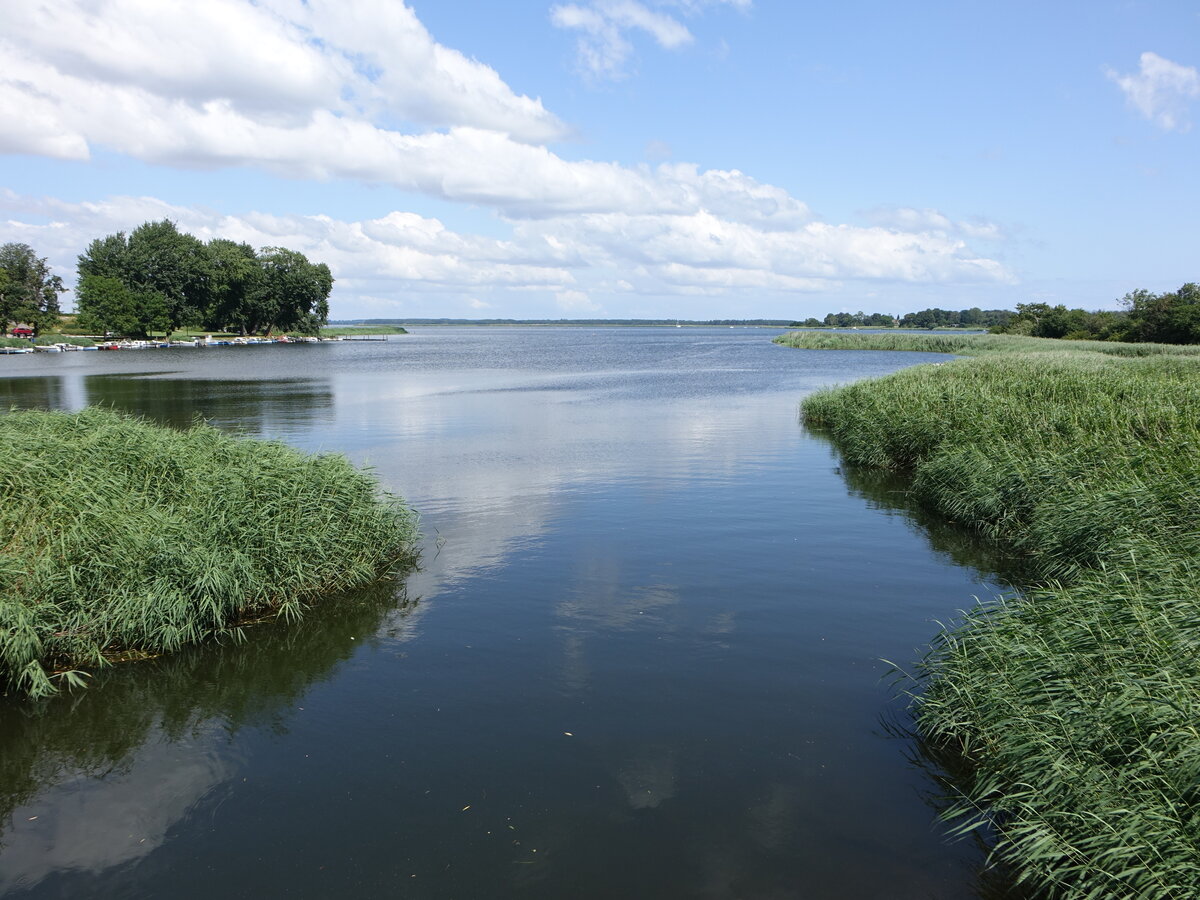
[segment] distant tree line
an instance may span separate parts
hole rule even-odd
[[[217,237],[206,243],[177,229],[173,221],[146,222],[127,235],[122,231],[94,240],[79,257],[76,302],[79,327],[98,333],[107,332],[143,337],[152,332],[171,332],[185,327],[246,334],[280,330],[314,334],[328,320],[328,298],[334,279],[325,263],[312,263],[301,253],[281,247],[265,247],[258,251],[248,244]]]
[[[332,321],[332,325],[384,325],[388,326],[415,325],[526,325],[647,326],[684,325],[691,326],[741,326],[796,327],[786,319],[722,319],[696,320],[672,318],[654,319],[607,318],[575,319],[459,318],[441,317],[435,318],[407,317],[402,319],[392,318],[374,318]]]
[[[906,314],[900,317],[883,313],[829,313],[822,319],[811,317],[803,321],[792,322],[790,327],[820,328],[825,327],[893,327],[916,328],[959,327],[981,328],[1005,325],[1015,314],[1009,310],[985,310],[976,307],[962,310],[947,310],[932,308]]]
[[[1081,308],[1070,309],[1061,304],[1054,306],[1041,302],[1018,304],[1016,313],[1005,327],[991,329],[997,333],[1010,333],[1052,338],[1183,344],[1200,343],[1200,285],[1188,282],[1175,291],[1158,294],[1142,289],[1131,292],[1121,299],[1122,311],[1087,311]]]

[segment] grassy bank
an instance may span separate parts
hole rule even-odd
[[[320,328],[320,337],[348,336],[397,335],[409,333],[404,327],[395,325],[365,325],[363,326],[328,326]]]
[[[828,332],[800,331],[787,333],[776,338],[774,342],[801,349],[826,350],[873,350],[935,352],[971,356],[1025,352],[1090,352],[1125,357],[1160,356],[1200,356],[1200,347],[1184,345],[1090,341],[1069,341],[1013,335],[936,333],[912,333]]]
[[[917,368],[813,395],[804,404],[805,421],[828,432],[849,462],[906,471],[916,500],[999,541],[1020,561],[1029,588],[1020,597],[981,606],[938,638],[921,667],[914,703],[917,726],[925,741],[962,751],[971,772],[951,812],[962,828],[998,825],[996,852],[1028,882],[1053,896],[1167,898],[1200,896],[1200,591],[1194,570],[1200,545],[1200,359],[1163,355],[1130,359],[1091,351],[1075,342],[1038,342],[1065,349],[1048,353],[980,351],[980,357]],[[1012,338],[977,339],[976,348]]]
[[[230,628],[248,616],[272,610],[292,618],[320,596],[370,582],[410,555],[416,538],[415,517],[395,497],[381,496],[374,480],[338,456],[308,456],[276,442],[236,439],[203,424],[178,432],[97,408],[73,414],[11,411],[0,420],[0,592],[0,685],[35,697],[51,693],[71,669],[99,665],[122,651],[161,653]]]

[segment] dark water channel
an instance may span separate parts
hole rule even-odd
[[[256,626],[245,644],[210,646],[101,673],[89,690],[36,707],[0,701],[0,894],[17,897],[810,898],[961,898],[979,894],[978,857],[970,846],[946,843],[925,795],[933,788],[886,726],[904,717],[885,682],[882,658],[911,662],[942,619],[992,591],[967,540],[923,526],[899,509],[887,480],[843,476],[832,448],[797,424],[798,400],[814,387],[887,372],[926,358],[911,354],[807,352],[776,347],[761,329],[425,329],[384,343],[14,356],[0,360],[0,405],[71,407],[100,402],[183,425],[199,413],[221,427],[350,455],[421,509],[426,540],[422,569],[400,585],[318,607],[299,627]]]

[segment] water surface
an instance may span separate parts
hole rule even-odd
[[[183,426],[199,414],[220,427],[350,456],[421,510],[426,541],[422,569],[400,585],[327,604],[298,627],[258,626],[245,644],[211,646],[102,673],[88,691],[42,705],[0,704],[0,893],[17,897],[469,897],[958,898],[976,894],[975,852],[946,842],[925,796],[933,787],[907,760],[908,744],[885,733],[904,713],[883,681],[883,658],[910,663],[943,620],[992,589],[964,541],[927,532],[889,499],[896,483],[843,476],[832,448],[797,424],[798,402],[807,391],[936,358],[915,354],[808,352],[773,346],[765,329],[427,328],[384,342],[6,357],[0,360],[0,404],[68,408],[99,402]]]

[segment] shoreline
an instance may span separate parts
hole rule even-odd
[[[1200,351],[1129,357],[1114,354],[1143,352],[1146,345],[1110,345],[1106,354],[1070,342],[1029,339],[1054,352],[1028,352],[1022,341],[969,358],[913,368],[809,395],[802,404],[805,423],[826,432],[847,462],[905,473],[917,503],[979,532],[1020,560],[1028,576],[1018,597],[980,603],[937,635],[908,688],[920,741],[955,754],[968,764],[944,813],[955,833],[992,832],[997,836],[992,856],[1013,867],[1027,882],[1067,898],[1098,896],[1178,897],[1200,895],[1200,825],[1194,818],[1193,774],[1199,760],[1200,672],[1189,649],[1200,641],[1200,594],[1190,561],[1200,556],[1200,465],[1193,448],[1200,439]]]
[[[55,693],[62,684],[82,687],[85,669],[104,665],[115,655],[156,655],[232,631],[256,615],[298,619],[310,602],[370,583],[416,557],[417,515],[397,497],[382,492],[375,478],[338,455],[309,455],[273,441],[233,437],[202,423],[181,431],[92,406],[77,413],[13,410],[0,417],[0,483],[8,500],[0,509],[0,688],[35,699]],[[41,472],[56,472],[53,479],[37,479]]]

